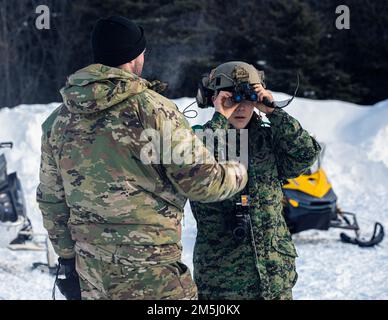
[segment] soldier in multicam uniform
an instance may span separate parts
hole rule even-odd
[[[140,76],[143,64],[145,44],[143,30],[122,16],[99,20],[93,32],[94,64],[78,71],[69,77],[66,85],[61,91],[64,102],[48,118],[43,125],[40,183],[37,190],[37,200],[43,215],[44,223],[56,252],[67,267],[75,262],[83,299],[192,299],[197,297],[196,287],[187,268],[181,261],[181,219],[187,198],[197,201],[219,201],[232,196],[243,189],[247,181],[247,174],[244,166],[236,162],[218,163],[198,139],[185,119],[173,102],[154,91],[152,85]],[[176,164],[163,161],[163,155],[171,150],[160,149],[161,164],[145,164],[141,161],[143,148],[151,142],[142,136],[144,129],[155,129],[163,138],[164,122],[170,122],[173,138],[178,129],[187,129],[188,135],[184,149],[197,143],[197,153],[207,159],[206,163],[193,162]],[[179,141],[172,140],[171,149],[176,148]],[[231,109],[223,114],[230,116]]]
[[[194,279],[198,288],[199,299],[292,299],[292,287],[296,284],[297,276],[295,265],[296,251],[282,213],[282,180],[299,176],[314,163],[321,149],[318,143],[301,126],[298,121],[282,109],[266,107],[263,103],[243,100],[228,120],[216,111],[210,121],[198,129],[248,129],[248,145],[249,161],[248,174],[249,180],[246,188],[233,198],[216,203],[206,204],[191,201],[192,210],[197,222],[198,231],[194,251]],[[265,89],[262,74],[251,65],[241,62],[230,62],[221,65],[212,71],[206,82],[209,89],[215,93],[213,100],[214,106],[221,104],[236,104],[231,98],[234,94],[229,91],[235,87],[236,75],[244,71],[249,82],[257,93],[259,102],[266,98],[273,102],[272,94]],[[233,235],[240,218],[236,214],[242,207],[241,196],[249,196],[250,202],[247,213],[247,234],[242,239]],[[265,113],[271,125],[264,123],[254,111],[255,107]]]

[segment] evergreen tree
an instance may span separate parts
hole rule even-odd
[[[253,64],[266,72],[268,88],[276,91],[293,92],[296,71],[302,75],[299,95],[317,98],[330,99],[334,98],[368,104],[387,98],[388,48],[388,1],[341,0],[242,0],[238,1],[208,0],[45,0],[51,11],[51,30],[39,30],[35,29],[36,7],[42,3],[38,0],[0,0],[0,57],[2,61],[0,68],[0,107],[16,105],[22,103],[43,103],[60,100],[59,89],[65,82],[66,76],[91,63],[90,33],[97,19],[115,14],[124,15],[144,27],[148,41],[144,74],[147,79],[158,79],[170,83],[168,97],[194,96],[201,74],[221,63],[232,60],[242,60]],[[342,3],[350,7],[351,30],[337,30],[335,26],[335,8]]]

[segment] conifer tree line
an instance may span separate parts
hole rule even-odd
[[[126,16],[145,28],[148,43],[143,77],[150,80],[159,79],[170,84],[166,95],[171,98],[186,96],[195,96],[200,75],[223,62],[234,60],[246,61],[265,71],[267,87],[271,90],[292,93],[296,83],[296,72],[301,75],[301,83],[298,96],[316,99],[339,99],[364,104],[370,104],[388,98],[388,0],[228,0],[0,0],[0,107],[10,107],[23,103],[46,103],[60,100],[59,90],[64,84],[69,74],[91,63],[90,33],[97,18],[118,14]],[[350,30],[338,30],[334,24],[338,16],[335,12],[337,5],[346,4],[350,10]],[[37,15],[34,8],[43,4],[50,8],[50,30],[38,30],[35,25]]]

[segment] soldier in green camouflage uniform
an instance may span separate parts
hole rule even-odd
[[[61,91],[64,102],[48,118],[43,125],[40,183],[37,190],[37,200],[43,215],[44,225],[57,254],[64,259],[76,258],[76,269],[79,276],[83,299],[191,299],[196,297],[196,289],[188,269],[181,261],[181,221],[184,204],[188,198],[198,201],[218,201],[232,196],[246,186],[247,178],[245,167],[235,162],[219,164],[198,139],[187,122],[174,103],[151,89],[151,84],[133,72],[100,64],[92,64],[70,76],[65,87]],[[178,164],[163,162],[163,154],[172,150],[160,149],[162,164],[145,164],[140,160],[143,147],[151,142],[142,136],[144,129],[154,129],[162,135],[165,122],[171,123],[173,137],[178,129],[186,129],[189,134],[184,147],[200,142],[196,152],[208,160],[205,165],[197,162]],[[180,142],[172,140],[172,149]]]
[[[271,126],[264,123],[256,113],[250,113],[247,121],[249,153],[248,186],[245,190],[233,198],[219,202],[206,204],[191,201],[192,210],[197,223],[198,231],[193,255],[194,271],[194,279],[198,287],[199,299],[292,299],[292,287],[296,284],[297,276],[295,265],[296,251],[282,213],[282,180],[297,177],[313,164],[320,151],[320,145],[301,126],[299,122],[282,109],[270,109],[259,103],[258,108],[267,114]],[[241,195],[249,192],[251,203],[249,209],[252,225],[252,232],[241,242],[235,240],[232,231],[236,222],[235,213],[236,203],[241,202]],[[211,120],[198,129],[221,129],[236,128],[230,123],[233,116],[228,120],[217,111]],[[250,79],[251,84],[256,83],[255,87],[261,100],[265,96],[272,100],[272,95],[254,80]],[[232,76],[229,65],[225,64],[218,67],[210,77],[217,77],[217,72]],[[251,73],[256,71],[253,66],[238,61],[236,65],[243,66]],[[232,94],[221,91],[219,95],[225,94],[227,99]],[[255,102],[242,101],[247,106]],[[235,112],[238,116],[240,106]]]

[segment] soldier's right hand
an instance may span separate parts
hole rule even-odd
[[[234,102],[232,99],[233,94],[230,92],[224,91],[220,91],[218,95],[215,97],[213,97],[213,102],[216,112],[220,113],[228,119],[233,113],[235,111],[239,104]]]

